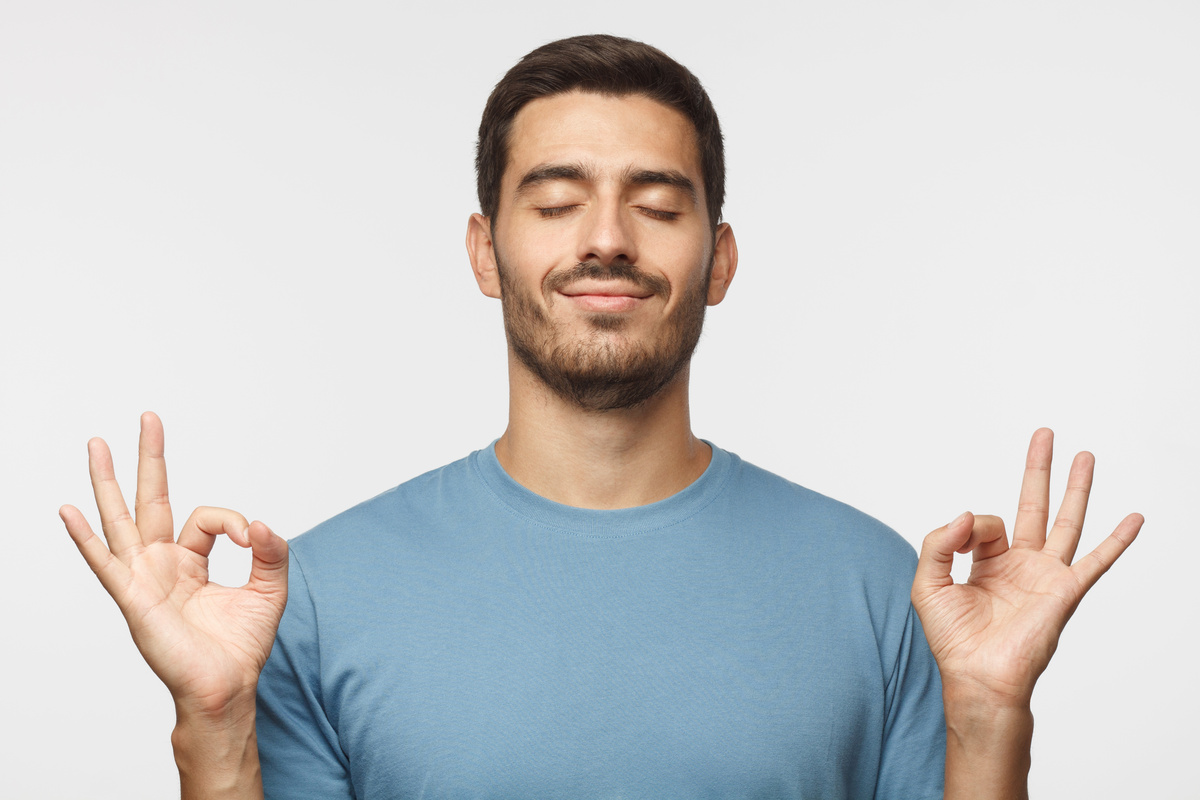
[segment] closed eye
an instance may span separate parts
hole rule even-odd
[[[676,212],[671,212],[647,207],[639,206],[638,209],[643,213],[652,218],[667,221],[671,221],[676,220],[680,215]]]
[[[541,217],[546,218],[560,217],[568,213],[578,205],[568,205],[566,206],[539,208],[537,209]]]

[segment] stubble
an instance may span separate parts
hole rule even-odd
[[[707,276],[685,287],[661,334],[653,341],[638,341],[620,334],[630,323],[622,314],[595,313],[587,317],[588,330],[581,335],[564,331],[564,326],[547,317],[540,302],[514,281],[497,255],[505,329],[509,346],[523,365],[556,394],[584,410],[596,412],[635,408],[648,401],[676,379],[690,360],[702,331],[707,295]],[[669,283],[630,264],[583,262],[569,269],[550,272],[540,287],[543,297],[553,299],[559,290],[582,278],[632,282],[666,302],[670,295]]]

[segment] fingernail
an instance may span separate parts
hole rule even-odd
[[[970,512],[963,512],[950,523],[947,527],[950,528],[954,527],[960,524],[965,521],[969,513]]]

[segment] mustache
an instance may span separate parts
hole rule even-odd
[[[587,279],[602,281],[626,281],[651,294],[667,298],[670,291],[669,283],[663,278],[646,272],[635,265],[624,261],[616,261],[606,265],[594,261],[578,262],[574,267],[551,272],[543,281],[543,291],[547,294],[561,290],[578,281]]]

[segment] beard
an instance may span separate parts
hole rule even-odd
[[[647,402],[680,375],[689,362],[701,334],[706,307],[709,266],[702,279],[687,286],[656,341],[638,341],[619,335],[630,323],[622,314],[591,313],[587,320],[590,330],[578,337],[567,332],[561,324],[549,319],[535,297],[516,283],[496,253],[504,321],[509,347],[527,369],[559,396],[582,409],[595,412],[635,408]],[[634,265],[618,262],[606,266],[593,262],[582,262],[571,268],[553,271],[541,282],[542,297],[553,300],[558,290],[582,278],[627,281],[667,301],[671,286],[663,279],[645,272]]]

